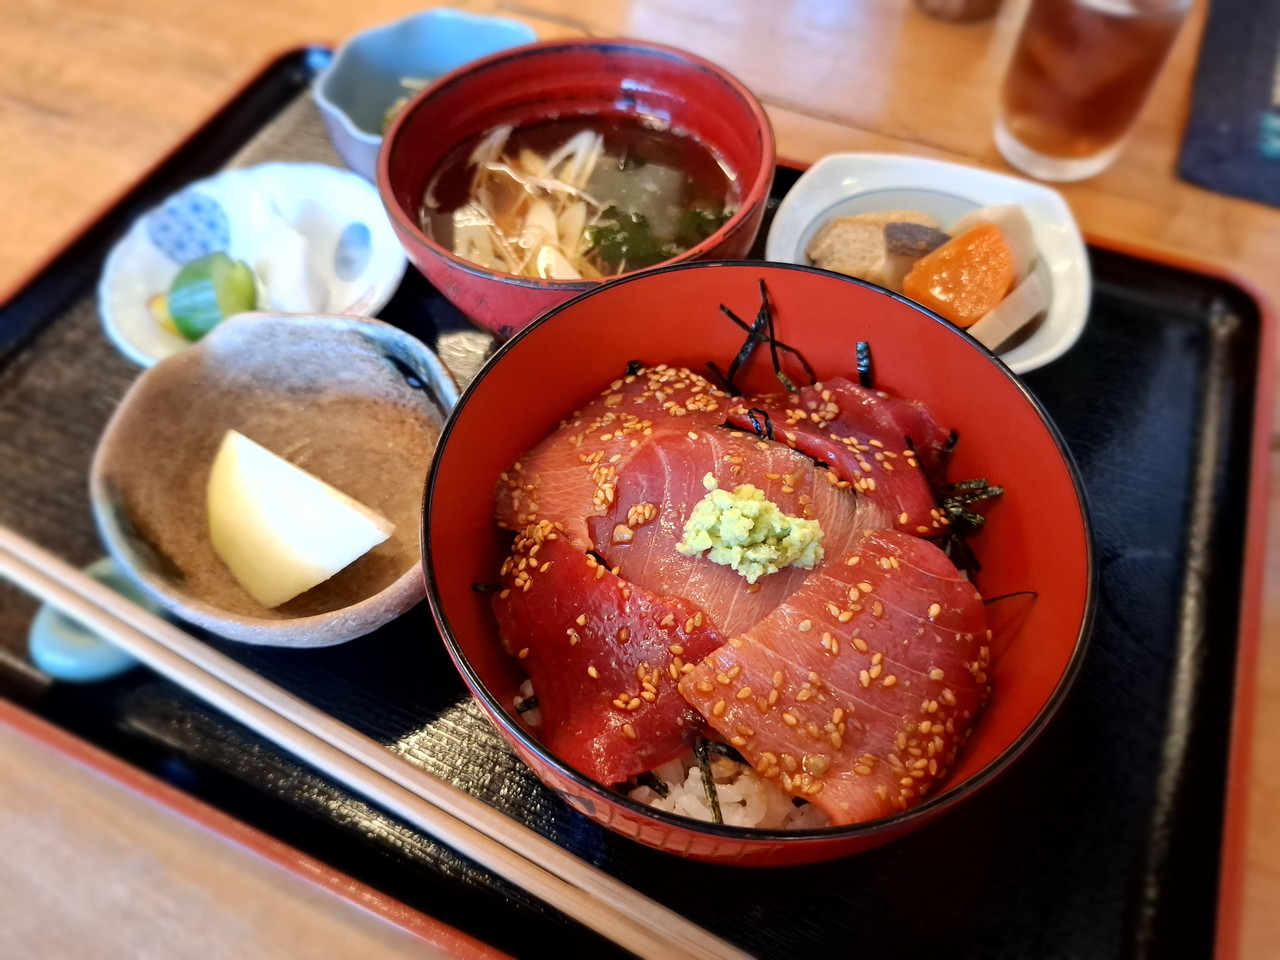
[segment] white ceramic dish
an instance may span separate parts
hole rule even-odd
[[[418,87],[470,61],[515,46],[534,42],[538,38],[530,26],[509,19],[477,15],[446,8],[421,12],[357,34],[341,46],[329,67],[317,78],[312,91],[336,150],[350,168],[370,180],[374,180],[386,112],[399,98],[415,94]]]
[[[259,309],[288,313],[372,316],[383,307],[398,287],[407,263],[373,185],[351,172],[318,163],[275,163],[228,171],[190,185],[138,219],[108,255],[99,284],[98,301],[105,332],[125,356],[146,367],[191,345],[189,341],[158,324],[147,306],[152,296],[166,292],[183,263],[218,250],[253,267],[260,281]]]
[[[832,218],[888,209],[918,209],[931,215],[947,228],[972,208],[1013,203],[1021,206],[1030,220],[1039,257],[1037,267],[1051,292],[1048,312],[1028,336],[997,354],[1015,373],[1023,374],[1051,362],[1069,349],[1084,329],[1090,303],[1091,279],[1085,244],[1069,207],[1056,190],[1031,181],[978,168],[915,156],[866,153],[846,153],[824,156],[801,176],[780,204],[766,242],[766,259],[810,265],[805,249],[820,227]]]

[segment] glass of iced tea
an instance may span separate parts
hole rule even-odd
[[[1084,179],[1101,171],[1114,160],[1146,98],[1190,6],[1192,0],[1032,0],[1003,85],[995,132],[996,144],[1006,160],[1028,174],[1044,180],[1064,181]]]

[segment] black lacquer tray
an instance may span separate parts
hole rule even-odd
[[[1218,277],[1092,246],[1095,293],[1087,330],[1068,355],[1024,378],[1058,423],[1079,465],[1093,512],[1100,576],[1095,636],[1078,682],[1050,729],[1003,778],[939,821],[882,849],[820,866],[761,869],[694,864],[638,846],[575,814],[516,761],[467,696],[423,605],[374,635],[336,648],[308,651],[216,646],[275,681],[760,957],[948,955],[990,958],[1204,956],[1214,947],[1238,655],[1253,639],[1242,633],[1242,591],[1260,350],[1267,335],[1265,312],[1245,289]],[[24,659],[25,627],[34,605],[6,587],[0,590],[0,691],[33,713],[386,894],[517,956],[612,956],[618,949],[343,790],[145,669],[90,688],[50,682]],[[88,509],[84,478],[97,433],[136,369],[116,356],[99,331],[92,295],[103,257],[134,217],[183,185],[222,167],[307,100],[309,82],[328,54],[308,49],[281,58],[0,307],[0,520],[80,564],[100,554]],[[382,315],[427,341],[466,324],[413,270]],[[778,169],[775,200],[795,181],[795,170]]]

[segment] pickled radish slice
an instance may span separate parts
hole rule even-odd
[[[214,550],[246,592],[266,608],[275,608],[332,577],[391,536],[395,526],[375,511],[234,430],[227,430],[214,460],[207,485],[209,531]]]
[[[920,259],[903,280],[903,291],[905,295],[962,327],[968,327],[984,317],[1009,293],[1017,278],[1015,253],[1003,231],[993,223],[983,222]]]

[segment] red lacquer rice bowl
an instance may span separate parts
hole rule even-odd
[[[466,683],[516,753],[553,789],[579,810],[609,828],[655,848],[702,860],[774,865],[814,862],[861,851],[907,833],[977,792],[1008,766],[1042,731],[1067,693],[1083,657],[1093,608],[1095,570],[1087,512],[1079,477],[1056,429],[1020,380],[970,337],[917,305],[868,284],[804,267],[739,262],[679,265],[620,279],[553,310],[506,344],[468,388],[448,424],[427,483],[423,541],[429,600],[449,652]],[[514,704],[525,676],[517,660],[502,649],[489,595],[472,589],[474,584],[493,583],[512,539],[492,523],[495,480],[521,455],[623,372],[630,362],[679,365],[704,373],[708,360],[726,368],[743,343],[743,332],[720,313],[721,303],[748,320],[756,314],[763,279],[774,304],[775,336],[808,357],[819,377],[856,376],[858,341],[870,342],[877,388],[923,401],[959,437],[947,478],[989,477],[1005,488],[1004,496],[987,508],[987,525],[967,542],[981,565],[976,584],[987,599],[1032,590],[1035,595],[989,666],[993,695],[940,789],[906,811],[853,825],[789,831],[752,829],[696,821],[648,807],[583,775],[551,753],[518,719]],[[767,351],[758,349],[747,364],[744,385],[751,393],[780,392]]]

